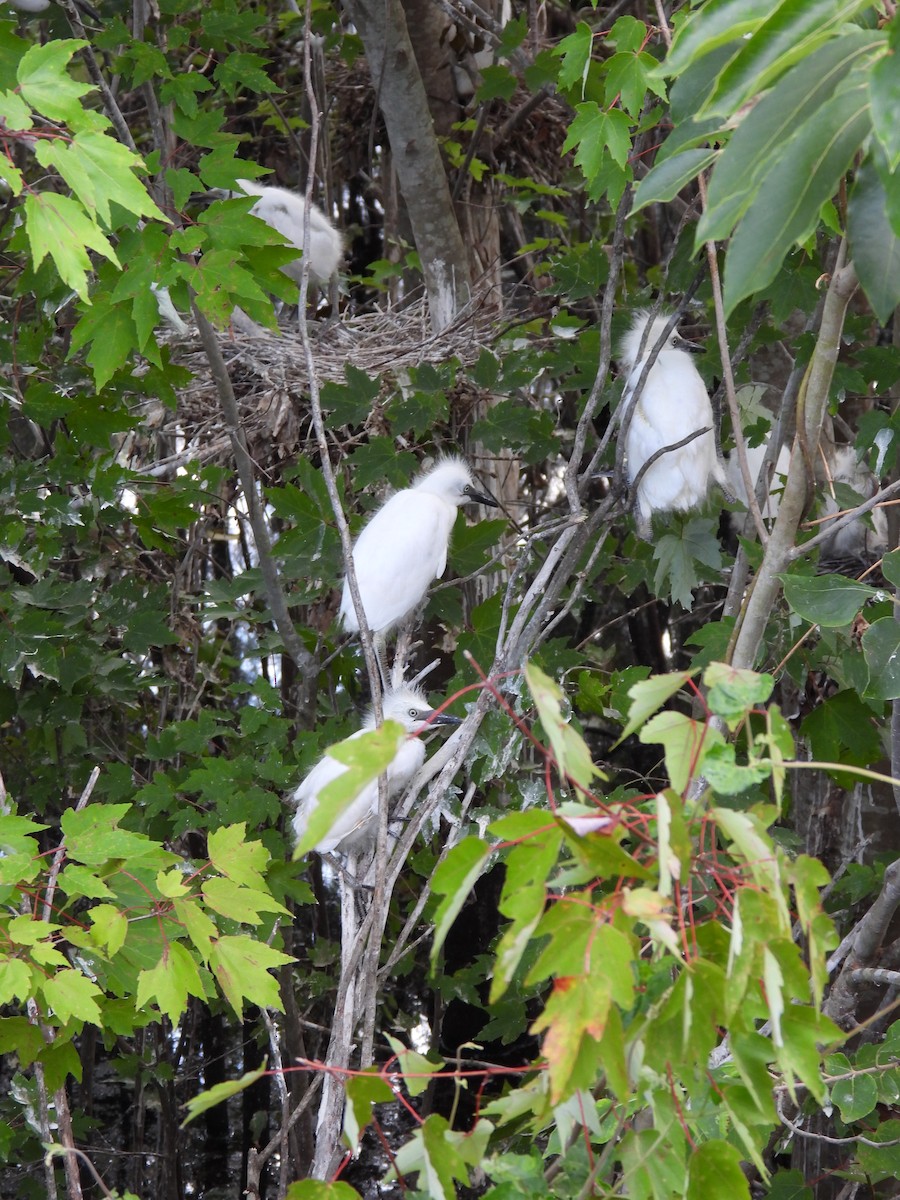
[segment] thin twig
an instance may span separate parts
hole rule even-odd
[[[755,481],[751,476],[747,458],[746,443],[743,435],[729,350],[724,312],[724,306],[716,245],[714,241],[706,241],[706,250],[711,280],[717,333],[726,397],[731,419],[736,454],[747,498],[747,505],[752,517],[760,543],[764,548],[768,540],[768,534],[755,493]],[[705,177],[701,171],[698,181],[703,209],[707,208],[707,194]]]
[[[261,1006],[260,1011],[267,1030],[276,1086],[281,1102],[281,1113],[279,1155],[279,1183],[278,1194],[279,1200],[286,1195],[290,1162],[289,1141],[290,1097],[284,1074],[284,1061],[281,1049],[279,1030],[267,1006]]]
[[[48,879],[44,894],[42,909],[42,920],[49,922],[52,916],[53,904],[59,873],[66,854],[65,836],[63,835],[53,857],[48,875]],[[87,805],[100,774],[100,766],[95,766],[92,771],[78,800],[70,811],[79,812]]]
[[[388,959],[379,971],[379,979],[384,980],[389,978],[394,967],[407,951],[407,945],[423,910],[431,895],[430,880],[426,880],[412,910],[408,916],[402,930],[396,939]],[[470,784],[461,805],[459,820],[445,842],[432,871],[432,876],[461,838],[465,829],[465,818],[475,794],[475,784]]]
[[[611,326],[613,309],[624,260],[625,234],[626,222],[632,198],[630,189],[626,187],[617,209],[609,274],[604,291],[601,307],[600,332],[600,357],[592,386],[579,420],[565,474],[565,490],[571,513],[577,517],[583,510],[581,495],[599,458],[607,443],[607,439],[603,440],[587,471],[579,479],[579,474],[587,440],[607,383],[612,355]]]
[[[81,48],[81,55],[84,60],[92,81],[102,96],[104,107],[120,141],[133,153],[137,154],[137,148],[127,123],[109,87],[97,61],[92,46],[89,44]],[[79,11],[73,0],[57,0],[65,12],[74,33],[89,43],[89,39]]]
[[[874,496],[855,507],[822,519],[823,528],[815,536],[793,548],[787,555],[790,562],[805,556],[808,552],[826,542],[842,529],[853,523],[856,519],[896,496],[900,495],[900,479],[879,490]]]
[[[247,509],[267,598],[273,619],[285,649],[296,665],[303,684],[303,710],[310,710],[316,680],[314,657],[307,651],[292,623],[274,557],[267,522],[258,494],[255,473],[232,384],[215,331],[192,297],[192,311],[215,385]]]
[[[843,1138],[839,1138],[804,1130],[787,1117],[783,1109],[783,1097],[779,1092],[776,1096],[776,1109],[778,1117],[790,1131],[804,1139],[815,1140],[831,1145],[849,1145],[860,1144],[880,1148],[900,1145],[900,1138],[881,1142],[859,1135]]]

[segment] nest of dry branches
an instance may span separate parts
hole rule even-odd
[[[385,400],[404,371],[426,363],[437,365],[454,359],[470,365],[492,341],[495,330],[485,311],[473,304],[448,328],[435,335],[429,328],[426,303],[422,301],[399,310],[378,311],[321,322],[309,320],[307,330],[317,384],[348,382],[348,366],[379,380]],[[233,328],[220,334],[220,344],[238,404],[245,435],[256,460],[270,465],[291,458],[312,437],[307,356],[294,314],[293,322],[282,325],[279,334],[264,332],[254,336]],[[158,454],[151,473],[158,474],[190,460],[206,463],[231,460],[231,447],[214,380],[198,334],[164,334],[175,362],[191,371],[192,380],[180,393],[176,417],[178,452]],[[147,428],[173,431],[173,417],[160,405],[148,414]]]

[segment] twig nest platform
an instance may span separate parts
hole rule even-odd
[[[370,312],[323,321],[308,320],[309,341],[318,384],[353,384],[348,366],[381,383],[381,399],[387,399],[393,386],[407,369],[428,363],[437,365],[456,359],[465,364],[474,362],[493,337],[493,328],[484,310],[471,305],[451,326],[435,335],[430,328],[426,303],[422,301],[401,309]],[[294,313],[277,333],[265,331],[253,335],[234,328],[219,333],[219,343],[239,405],[244,431],[251,449],[258,445],[263,462],[291,459],[313,437],[309,401],[309,380],[307,358]],[[160,330],[160,339],[168,344],[174,361],[191,371],[193,380],[179,392],[178,413],[150,413],[147,424],[176,432],[185,449],[175,456],[181,461],[198,460],[202,463],[230,459],[230,441],[205,353],[195,330],[184,336]],[[380,424],[378,400],[374,402],[367,423]]]

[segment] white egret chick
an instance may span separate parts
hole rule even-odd
[[[237,183],[246,195],[260,197],[249,211],[278,232],[299,251],[303,250],[306,201],[301,195],[280,187],[263,185],[246,179],[237,179]],[[326,283],[336,272],[343,254],[343,244],[341,234],[318,207],[311,205],[309,211],[309,231],[308,270],[311,283]],[[299,284],[302,267],[302,257],[281,267],[282,272]]]
[[[871,560],[884,553],[887,543],[887,519],[881,507],[870,512],[871,526],[865,517],[857,517],[822,541],[819,562],[840,564]],[[858,460],[853,446],[832,446],[824,454],[824,464],[819,461],[817,475],[828,478],[817,478],[816,485],[820,493],[824,489],[821,513],[825,516],[835,515],[847,507],[833,494],[828,482],[847,487],[863,499],[870,499],[878,489],[878,481],[865,463]],[[791,456],[789,447],[781,446],[762,515],[770,525],[779,512],[781,496],[788,473]],[[735,454],[731,454],[728,461],[728,475],[737,498],[746,503],[746,496]],[[747,455],[751,477],[757,481],[768,442],[767,438],[759,447],[748,448]],[[732,525],[738,533],[743,527],[743,515],[731,513]],[[831,521],[816,526],[816,531],[828,532]]]
[[[489,495],[476,489],[469,466],[460,457],[447,457],[419,475],[410,487],[395,493],[377,510],[359,535],[353,549],[353,562],[361,599],[370,631],[382,640],[388,631],[415,611],[424,598],[431,582],[445,571],[450,536],[459,506],[472,502],[498,508],[497,502]],[[345,579],[340,611],[344,626],[349,632],[358,632],[359,624],[348,584]]]
[[[364,848],[376,838],[379,791],[377,779],[369,783],[335,821],[328,832],[313,848],[321,854],[337,849],[343,853]],[[422,691],[414,687],[404,686],[384,693],[382,706],[384,719],[399,722],[411,735],[426,732],[430,726],[461,724],[460,719],[445,713],[435,714]],[[326,785],[347,771],[347,767],[326,753],[313,768],[293,793],[292,800],[297,810],[292,823],[297,841],[305,834],[312,812],[319,806],[319,795]],[[392,800],[405,789],[424,762],[426,750],[422,737],[412,736],[402,742],[385,773],[388,799]],[[375,714],[370,710],[355,738],[376,728]]]
[[[654,512],[686,511],[703,505],[711,479],[726,487],[725,471],[717,455],[711,403],[704,383],[690,356],[703,349],[683,339],[676,329],[671,331],[648,373],[627,432],[626,451],[629,483],[633,483],[646,462],[658,451],[701,429],[707,430],[683,446],[662,455],[648,467],[638,483],[635,504],[639,535],[648,538]],[[622,343],[619,361],[628,374],[622,404],[630,406],[644,366],[670,319],[665,313],[651,319],[646,311],[639,311]],[[649,328],[642,353],[639,347],[649,324]]]
[[[51,6],[51,0],[6,0],[10,7],[21,13],[30,16],[45,12]],[[95,22],[100,22],[101,18],[96,9],[86,0],[75,0],[76,7],[83,14]]]
[[[888,532],[887,519],[883,509],[876,508],[870,511],[871,527],[864,517],[857,517],[827,539],[821,547],[820,561],[840,562],[850,560],[869,561],[883,554],[887,546]],[[848,445],[834,448],[828,462],[832,483],[847,486],[864,500],[872,498],[879,489],[878,481],[866,464],[858,460],[854,448]],[[826,492],[823,508],[824,515],[836,514],[850,506],[836,499],[829,488]],[[819,527],[827,530],[834,521]]]

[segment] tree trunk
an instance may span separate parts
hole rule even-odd
[[[394,165],[408,211],[428,293],[432,328],[437,332],[447,327],[470,298],[470,283],[465,247],[454,212],[446,174],[430,114],[425,88],[416,62],[400,0],[347,0],[347,10],[362,39],[391,144]]]

